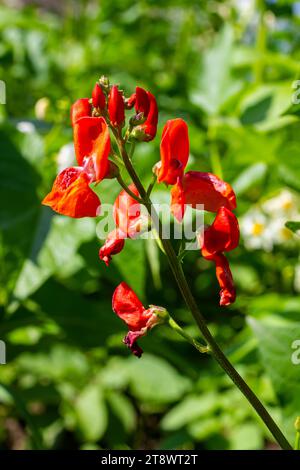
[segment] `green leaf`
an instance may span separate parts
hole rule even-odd
[[[162,404],[177,401],[191,386],[190,380],[182,376],[167,362],[160,358],[145,353],[140,361],[134,357],[130,358],[129,363],[130,369],[130,387],[131,391],[135,397],[144,402],[150,402]]]
[[[251,165],[239,174],[232,184],[233,187],[237,196],[239,196],[245,193],[253,187],[259,184],[262,184],[265,179],[267,172],[267,166],[264,162],[260,162],[255,164]]]
[[[37,196],[37,187],[39,183],[39,178],[37,174],[30,164],[23,158],[21,154],[11,141],[7,131],[0,130],[1,155],[0,160],[0,171],[1,175],[0,188],[0,200],[2,201],[0,207],[0,278],[0,304],[8,302],[8,297],[12,291],[16,282],[19,273],[25,260],[30,253],[32,240],[34,235],[40,209],[40,202]]]
[[[233,33],[233,29],[227,24],[221,31],[212,47],[205,52],[203,56],[202,67],[202,71],[197,70],[199,78],[198,85],[191,93],[191,101],[196,105],[200,106],[207,114],[212,115],[217,114],[228,99],[239,92],[242,87],[242,82],[233,79],[230,72],[231,65],[232,51],[234,38]]]
[[[103,435],[107,426],[107,412],[102,393],[98,384],[91,384],[84,389],[78,397],[75,403],[75,411],[77,419],[77,423],[80,431],[84,439],[89,442],[94,442],[100,439]]]
[[[132,432],[136,425],[136,415],[135,410],[132,404],[128,398],[124,395],[120,393],[116,392],[110,391],[107,398],[110,406],[114,414],[118,417],[124,428],[127,432]]]
[[[264,441],[263,434],[261,430],[257,425],[250,423],[246,423],[244,424],[240,424],[236,429],[232,429],[230,433],[230,443],[229,450],[258,450],[263,448]]]
[[[284,428],[290,440],[292,440],[294,435],[293,423],[299,413],[300,403],[300,322],[295,322],[284,320],[278,317],[273,317],[260,320],[249,318],[248,322],[258,340],[258,346],[261,356],[263,365],[271,379],[276,393],[283,410],[284,418]]]
[[[161,423],[162,429],[166,431],[172,431],[177,430],[191,422],[197,420],[198,418],[212,414],[218,407],[217,395],[212,392],[211,393],[197,396],[193,395],[187,397],[180,403],[171,409],[164,417]]]
[[[137,294],[142,297],[144,296],[145,282],[145,255],[144,240],[132,240],[128,239],[125,243],[125,248],[118,255],[114,257],[113,261],[118,269],[122,277],[122,280],[126,281],[131,287],[133,287]]]
[[[285,226],[292,231],[296,233],[300,230],[300,222],[298,221],[290,221],[286,222]]]
[[[71,275],[83,266],[84,262],[78,254],[77,250],[82,243],[95,238],[95,224],[93,220],[85,219],[73,219],[52,214],[48,208],[43,208],[37,227],[31,251],[31,256],[26,261],[18,278],[14,292],[15,296],[20,299],[26,298],[39,288],[50,276],[56,273],[59,274],[60,278],[67,277]],[[95,257],[96,255],[96,241],[95,243]]]

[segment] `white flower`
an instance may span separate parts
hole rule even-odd
[[[35,127],[33,123],[29,121],[21,121],[16,124],[16,126],[17,130],[25,134],[27,134],[35,132]]]
[[[297,200],[296,196],[293,193],[286,189],[283,189],[277,196],[270,199],[265,202],[262,206],[265,213],[272,217],[276,217],[283,216],[287,221],[291,217],[296,216],[298,207]]]
[[[71,142],[61,147],[61,148],[57,156],[57,164],[58,172],[62,171],[66,168],[72,166],[76,163],[76,159],[75,155],[74,144]]]
[[[266,251],[271,251],[273,247],[273,240],[269,228],[269,222],[266,216],[261,212],[255,209],[248,212],[241,220],[241,232],[243,236],[245,245],[249,250],[258,249],[262,249]]]
[[[269,225],[269,231],[273,240],[274,244],[288,244],[292,242],[293,244],[295,241],[295,237],[292,231],[288,229],[285,225],[287,219],[283,217],[279,217],[271,219],[270,218]]]

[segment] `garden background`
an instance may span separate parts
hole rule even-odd
[[[126,241],[126,249],[114,259],[108,269],[97,255],[101,243],[96,234],[96,220],[74,220],[55,214],[41,203],[59,169],[66,167],[73,156],[69,108],[77,98],[87,96],[102,73],[131,94],[137,84],[150,90],[157,98],[160,113],[158,137],[149,144],[139,144],[135,158],[139,174],[148,182],[152,166],[158,161],[161,130],[167,118],[182,117],[189,123],[191,150],[189,169],[220,172],[220,159],[224,178],[236,190],[242,237],[240,247],[229,255],[238,295],[236,303],[229,308],[218,307],[218,289],[213,268],[196,250],[185,256],[185,271],[203,315],[230,359],[266,405],[293,443],[295,433],[293,424],[300,411],[300,340],[300,281],[299,238],[284,223],[299,220],[300,162],[300,132],[298,94],[300,47],[300,2],[236,0],[229,1],[165,0],[161,1],[98,0],[0,1],[0,78],[6,84],[6,104],[0,104],[0,338],[6,345],[6,365],[0,365],[0,449],[253,449],[276,448],[272,438],[239,391],[234,387],[212,358],[197,354],[190,345],[166,327],[157,328],[141,341],[145,353],[141,359],[132,356],[121,342],[127,328],[111,310],[111,294],[122,279],[133,287],[146,304],[165,305],[195,339],[199,333],[177,290],[164,257],[159,252],[153,240]],[[119,191],[113,181],[105,181],[99,190],[104,203]],[[152,192],[156,201],[169,201],[169,191],[160,185]]]

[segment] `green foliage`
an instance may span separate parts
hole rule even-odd
[[[130,356],[122,341],[126,327],[111,311],[111,296],[116,285],[123,280],[134,287],[145,303],[165,306],[195,339],[198,332],[175,286],[165,259],[152,241],[127,240],[125,250],[113,260],[109,268],[99,261],[97,252],[102,242],[96,235],[97,220],[72,220],[54,214],[39,203],[50,188],[58,169],[60,148],[72,140],[68,109],[75,99],[89,95],[94,82],[104,73],[121,85],[128,96],[137,84],[151,90],[157,97],[160,113],[158,138],[152,143],[138,145],[134,159],[139,174],[148,185],[152,167],[159,159],[159,138],[166,119],[182,117],[188,122],[191,148],[188,170],[215,171],[219,159],[225,179],[235,188],[238,200],[237,214],[241,223],[251,210],[265,214],[265,202],[279,195],[284,188],[292,193],[299,212],[300,162],[299,104],[292,104],[299,93],[295,81],[299,75],[299,17],[295,13],[292,2],[261,2],[262,11],[242,12],[229,1],[202,2],[181,0],[131,2],[127,0],[82,0],[48,3],[46,8],[0,6],[0,77],[6,84],[6,105],[0,104],[0,337],[7,345],[7,365],[1,365],[0,406],[0,449],[15,448],[83,449],[88,448],[131,449],[148,448],[171,449],[260,449],[275,446],[272,438],[241,395],[223,374],[211,358],[197,354],[192,347],[165,327],[157,327],[141,341],[145,354],[140,360]],[[237,302],[229,309],[219,308],[213,266],[201,258],[198,251],[188,253],[184,259],[184,268],[190,285],[212,331],[238,370],[257,393],[293,442],[294,436],[293,422],[300,413],[299,382],[300,366],[292,362],[293,347],[300,338],[299,313],[300,302],[298,218],[280,203],[267,216],[288,229],[287,242],[279,241],[269,249],[248,247],[246,234],[242,238],[240,247],[229,255],[238,291]],[[112,202],[118,191],[114,182],[106,181],[96,189],[102,202]],[[153,190],[153,200],[169,202],[169,190],[162,185]],[[22,435],[21,442],[11,429],[10,419]],[[273,225],[267,235],[271,239],[275,230]]]

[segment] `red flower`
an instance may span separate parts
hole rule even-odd
[[[162,317],[158,316],[159,312],[163,316],[164,309],[161,307],[151,306],[151,308],[146,309],[132,289],[123,281],[115,290],[113,295],[112,304],[113,311],[126,323],[130,331],[125,337],[123,341],[137,357],[141,357],[143,350],[137,345],[136,341],[141,337],[145,335],[149,330],[162,321]]]
[[[136,93],[129,98],[128,103],[128,107],[131,107],[134,102],[136,113],[143,113],[145,120],[142,124],[135,126],[134,131],[133,129],[132,134],[137,140],[144,141],[150,141],[154,139],[156,135],[157,130],[158,116],[158,110],[156,100],[154,95],[140,87],[136,87]]]
[[[109,130],[106,122],[103,117],[82,117],[75,122],[74,129],[74,143],[76,156],[79,166],[87,165],[89,170],[94,173],[92,176],[94,181],[101,181],[105,176],[108,170],[108,159],[110,151],[110,141]]]
[[[228,305],[234,302],[236,297],[234,284],[228,261],[222,252],[225,251],[230,251],[236,248],[239,242],[239,228],[237,219],[233,213],[225,207],[221,207],[218,211],[215,219],[212,225],[206,228],[200,241],[202,254],[205,258],[214,262],[216,266],[216,276],[221,288],[220,295],[220,305],[223,306]]]
[[[157,164],[155,169],[159,183],[163,182],[172,185],[176,183],[178,178],[182,178],[184,170],[187,164],[189,155],[189,141],[187,124],[182,119],[178,118],[179,119],[168,120],[163,130],[160,147],[161,161]]]
[[[113,85],[110,92],[109,96],[108,107],[109,117],[112,125],[116,127],[121,126],[123,126],[123,124],[125,120],[125,106],[123,96],[116,85]]]
[[[114,204],[113,215],[116,226],[124,233],[126,238],[133,238],[140,230],[141,207],[139,203],[133,198],[124,190],[122,190],[116,199]],[[137,196],[139,196],[139,193],[134,184],[130,184],[129,189]]]
[[[205,210],[215,212],[222,206],[223,206],[232,210],[236,208],[236,198],[233,190],[230,185],[211,173],[207,173],[194,171],[189,171],[184,175],[182,179],[178,178],[176,183],[171,191],[171,210],[177,220],[181,221],[184,215],[186,203],[196,209],[198,205],[203,205]]]
[[[120,253],[124,247],[125,242],[124,239],[124,233],[119,230],[120,229],[114,229],[108,236],[104,245],[100,248],[99,253],[99,258],[104,261],[107,266],[109,266],[111,260],[113,255]]]
[[[101,110],[105,108],[106,104],[106,98],[104,93],[101,87],[98,83],[96,83],[93,89],[92,94],[92,103],[95,108],[99,108]]]
[[[54,182],[51,192],[46,196],[42,202],[42,204],[49,206],[55,211],[63,215],[75,218],[88,217],[94,217],[98,214],[100,207],[100,203],[99,199],[89,186],[90,180],[88,175],[82,168],[76,167],[72,167],[64,170],[58,175]]]
[[[71,107],[71,121],[73,127],[75,124],[80,118],[90,116],[91,114],[91,106],[88,98],[81,98],[83,99],[78,99]]]
[[[202,248],[202,255],[207,258],[218,253],[225,251],[230,251],[236,248],[239,242],[239,227],[237,218],[230,210],[225,207],[221,207],[218,211],[213,224],[204,230],[204,234]]]
[[[117,228],[109,234],[104,244],[99,251],[99,257],[106,263],[107,267],[112,259],[112,255],[117,254],[124,248],[125,239],[130,238],[134,238],[137,234],[141,232],[144,226],[148,221],[141,213],[141,208],[139,203],[124,190],[122,190],[116,199],[114,204],[113,213],[114,220]],[[136,196],[140,196],[134,184],[130,184],[129,188]]]
[[[236,297],[236,293],[233,280],[232,274],[229,265],[228,261],[223,254],[219,254],[214,256],[212,260],[215,262],[216,270],[216,276],[221,289],[220,290],[220,306],[226,306],[231,304],[235,301]]]

